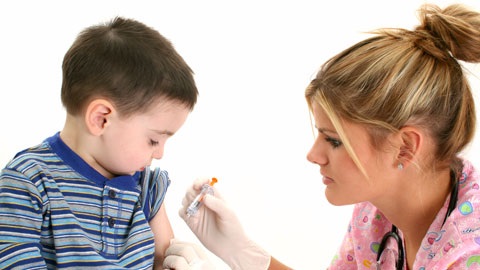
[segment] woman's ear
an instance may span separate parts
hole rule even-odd
[[[413,162],[418,156],[420,151],[423,146],[424,135],[418,128],[410,126],[405,126],[400,129],[398,138],[399,140],[397,159],[398,162],[397,167],[402,167],[403,168],[407,166]]]
[[[87,107],[85,114],[85,123],[89,132],[93,135],[97,136],[102,134],[105,128],[109,125],[111,116],[114,111],[114,106],[108,101],[104,99],[96,99],[91,101]]]

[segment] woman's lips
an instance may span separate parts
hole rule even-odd
[[[333,179],[332,179],[328,177],[324,176],[322,179],[323,183],[326,185],[328,185],[334,182]]]

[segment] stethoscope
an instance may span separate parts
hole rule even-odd
[[[397,270],[403,270],[405,255],[404,253],[403,242],[398,233],[398,228],[393,224],[391,231],[386,233],[383,237],[378,250],[377,257],[376,262],[377,260],[377,270],[380,269],[380,259],[382,254],[384,250],[388,239],[392,238],[396,241],[398,248],[398,257],[395,264]],[[451,178],[454,182],[450,195],[450,199],[446,214],[443,221],[442,226],[455,208],[456,208],[456,205],[458,197],[458,188],[459,184],[454,172],[451,172]]]

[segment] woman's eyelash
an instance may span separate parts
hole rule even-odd
[[[337,148],[341,146],[342,144],[342,142],[341,141],[330,137],[326,137],[325,140],[331,144],[333,148]]]
[[[155,146],[159,144],[159,142],[158,141],[150,140],[150,144],[151,146]]]

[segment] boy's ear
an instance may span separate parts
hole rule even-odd
[[[85,120],[87,128],[90,133],[94,135],[99,135],[103,133],[105,127],[110,124],[110,118],[114,110],[113,104],[104,99],[96,99],[91,101],[87,107],[85,114]]]
[[[397,159],[399,163],[400,163],[405,167],[412,163],[418,157],[419,151],[423,145],[423,133],[414,127],[406,126],[400,129],[400,138],[399,151],[397,155]]]

